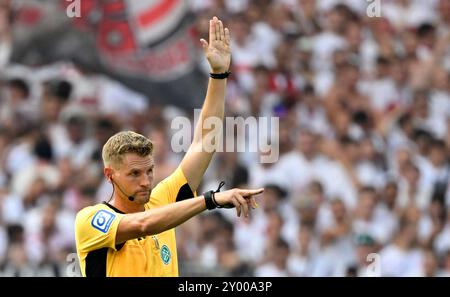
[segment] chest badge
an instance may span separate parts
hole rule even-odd
[[[171,254],[170,249],[166,246],[168,245],[164,245],[161,247],[160,254],[161,258],[164,264],[167,265],[170,263],[171,258]]]

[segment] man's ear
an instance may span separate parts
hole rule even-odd
[[[104,174],[107,180],[110,182],[112,181],[113,171],[114,170],[110,167],[105,167],[104,170]]]

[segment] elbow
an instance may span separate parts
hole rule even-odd
[[[145,210],[144,214],[138,222],[138,229],[141,234],[146,236],[158,234],[165,231],[169,230],[175,226],[173,221],[172,214],[166,211],[162,211],[158,209],[154,209],[154,210],[150,212]]]
[[[152,235],[157,234],[156,230],[155,225],[153,222],[142,222],[139,226],[139,232],[144,236]]]
[[[154,231],[155,223],[154,225],[154,220],[147,218],[143,218],[137,222],[136,227],[138,233],[142,236],[152,235],[152,234]]]
[[[144,222],[143,222],[139,224],[139,232],[144,236],[146,236],[158,234],[166,230],[163,229],[165,228],[160,227],[158,223],[152,220]]]
[[[149,224],[145,222],[141,222],[140,224],[139,222],[138,228],[138,232],[144,236],[149,235],[150,224]]]

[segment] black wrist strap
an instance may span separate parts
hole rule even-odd
[[[232,72],[226,71],[228,72],[220,73],[210,73],[210,77],[214,79],[225,79],[229,77],[231,73]]]
[[[211,190],[206,192],[203,194],[205,201],[206,206],[208,210],[211,210],[216,208],[220,208],[224,207],[220,205],[216,202],[214,195],[215,193],[220,192],[220,190],[225,184],[225,182],[223,180],[219,185],[218,189],[215,191]]]
[[[213,201],[212,196],[214,192],[211,190],[206,192],[203,194],[205,201],[206,207],[209,211],[210,210],[217,208],[217,204],[216,206],[215,201]]]
[[[213,202],[217,205],[217,208],[223,208],[223,206],[218,204],[215,199],[215,195],[213,194],[220,192],[220,190],[223,186],[224,184],[225,186],[225,182],[224,181],[220,181],[222,182],[220,183],[218,189],[212,193],[212,198]]]

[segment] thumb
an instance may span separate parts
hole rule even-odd
[[[208,47],[209,46],[207,41],[204,39],[200,39],[200,40],[203,50],[206,50]]]

